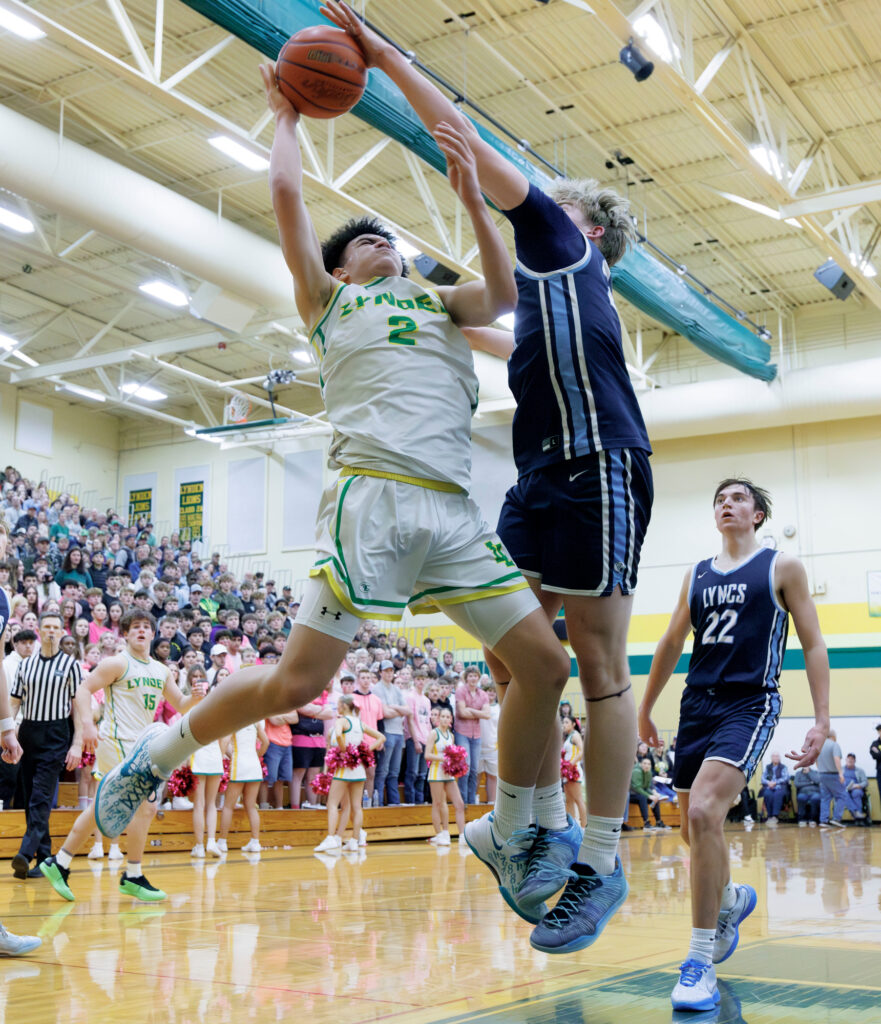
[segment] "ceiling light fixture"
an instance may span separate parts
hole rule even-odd
[[[189,299],[184,292],[164,281],[156,279],[139,285],[139,290],[173,307],[180,308],[188,305]]]
[[[73,384],[64,382],[56,384],[55,391],[67,391],[88,399],[102,403],[106,401],[106,396],[96,391]]]
[[[35,232],[35,227],[31,220],[5,207],[0,206],[0,225],[22,234],[29,234]]]
[[[168,397],[165,393],[151,387],[133,381],[122,385],[119,390],[124,393],[143,400],[151,402],[159,401]]]
[[[633,23],[633,29],[664,62],[670,63],[681,58],[681,52],[678,46],[673,41],[654,15],[648,13],[636,19]]]
[[[505,330],[513,331],[515,323],[515,314],[512,312],[501,316],[496,319],[496,323],[503,327]]]
[[[26,365],[32,367],[36,367],[40,364],[28,355],[18,349],[17,351],[10,353]]]
[[[301,349],[299,350],[292,350],[291,355],[293,359],[303,364],[310,364],[312,361],[312,357],[308,351]]]
[[[266,170],[269,166],[269,161],[264,157],[254,152],[238,142],[226,136],[219,135],[208,139],[209,144],[213,147],[247,168],[254,171]]]
[[[395,246],[400,255],[401,255],[410,261],[421,254],[420,250],[403,238],[395,237]]]
[[[862,273],[865,277],[870,278],[877,276],[877,270],[871,263],[851,251],[849,254],[849,259],[852,265]]]
[[[22,18],[5,8],[0,6],[0,28],[5,28],[24,39],[34,41],[45,37],[46,33],[34,24]]]
[[[634,76],[637,82],[645,81],[654,72],[654,63],[646,58],[638,48],[631,37],[627,45],[622,48],[619,54],[619,60]]]

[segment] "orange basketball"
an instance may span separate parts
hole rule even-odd
[[[301,115],[317,118],[333,118],[351,109],[362,96],[367,82],[367,69],[364,55],[356,41],[341,28],[322,25],[299,30],[284,44],[277,58],[277,79],[280,90]]]

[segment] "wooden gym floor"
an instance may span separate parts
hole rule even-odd
[[[506,910],[487,871],[459,846],[437,851],[422,841],[371,844],[364,853],[319,858],[306,849],[272,850],[249,857],[235,850],[223,861],[194,862],[182,852],[146,856],[145,873],[170,894],[165,904],[144,905],[117,892],[118,868],[78,857],[70,880],[78,902],[65,904],[43,879],[18,882],[7,876],[0,885],[0,918],[13,932],[41,934],[44,946],[27,958],[0,960],[0,1024],[113,1024],[275,1021],[413,1024],[472,1022],[536,1024],[653,1024],[675,1020],[729,1024],[879,1024],[881,1020],[881,833],[858,827],[832,833],[811,829],[730,826],[733,877],[755,886],[759,905],[742,930],[739,950],[720,970],[722,1004],[714,1014],[673,1014],[668,998],[689,939],[688,853],[676,832],[625,837],[621,850],[631,887],[630,899],[595,946],[578,954],[553,958],[530,949],[529,927]]]

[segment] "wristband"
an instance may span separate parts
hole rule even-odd
[[[15,719],[11,716],[6,718],[0,719],[0,733],[8,731],[14,730],[15,726]]]

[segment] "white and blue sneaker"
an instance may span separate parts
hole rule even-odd
[[[567,828],[562,830],[550,830],[538,826],[536,840],[530,852],[527,864],[526,875],[517,893],[518,904],[525,909],[538,913],[543,903],[562,888],[569,880],[577,877],[570,867],[577,857],[581,845],[583,830],[571,817],[567,815]]]
[[[41,946],[42,940],[35,936],[19,936],[9,932],[0,923],[0,956],[17,956],[29,953]]]
[[[153,799],[165,780],[151,763],[148,746],[152,739],[165,732],[168,727],[161,723],[154,723],[143,732],[127,757],[100,780],[94,802],[96,824],[101,833],[109,838],[115,838],[123,832],[144,800]]]
[[[735,884],[737,894],[734,906],[729,909],[722,909],[718,917],[714,942],[713,959],[714,964],[722,963],[734,953],[739,940],[739,925],[755,908],[757,900],[756,892],[751,886],[744,884]]]
[[[705,1011],[713,1009],[721,1000],[716,981],[714,966],[694,959],[688,959],[680,965],[680,978],[671,995],[673,1010]]]
[[[523,919],[535,925],[540,920],[546,908],[526,909],[519,904],[517,893],[526,876],[529,855],[536,838],[536,829],[534,825],[516,831],[506,839],[497,833],[494,823],[494,813],[490,812],[479,819],[466,824],[464,833],[468,848],[490,869],[498,884],[500,893],[508,906]]]
[[[574,952],[592,945],[600,935],[606,924],[625,901],[629,890],[620,859],[616,859],[615,871],[610,875],[599,875],[589,866],[577,862],[570,865],[573,875],[554,908],[546,914],[530,935],[530,944],[540,951],[556,954]]]

